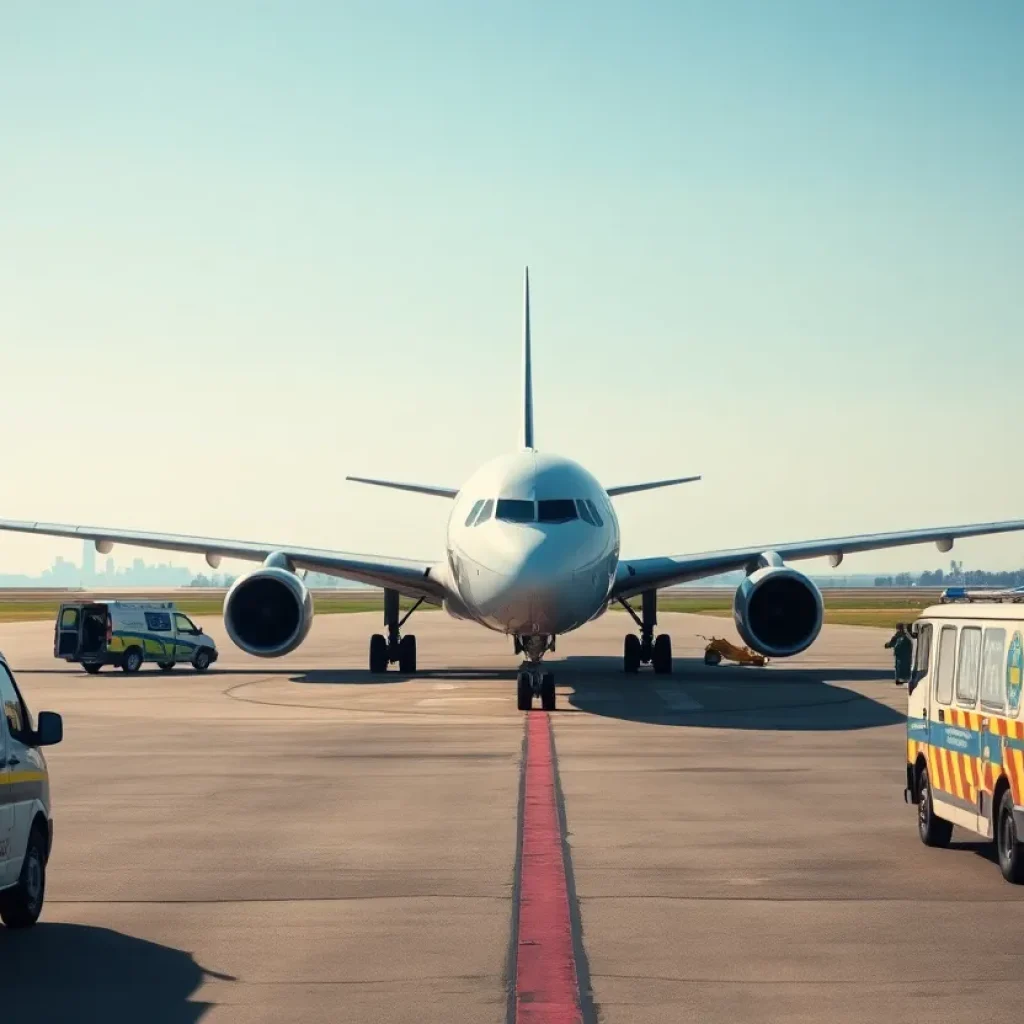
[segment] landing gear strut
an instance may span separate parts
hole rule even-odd
[[[387,636],[375,634],[370,638],[369,657],[369,669],[371,673],[381,673],[386,672],[389,664],[398,663],[400,673],[416,673],[416,639],[414,635],[401,636],[400,629],[423,601],[422,596],[400,619],[399,594],[396,590],[384,589],[384,622],[387,629]]]
[[[554,637],[537,636],[517,637],[513,638],[516,653],[523,652],[529,660],[523,662],[517,674],[517,708],[521,711],[527,711],[532,709],[534,697],[539,695],[543,711],[554,711],[556,707],[556,694],[554,673],[542,670],[541,659],[548,650],[554,650]]]
[[[640,628],[640,636],[629,634],[625,636],[623,661],[624,671],[628,673],[637,673],[641,664],[651,664],[656,674],[668,674],[672,672],[672,652],[670,635],[664,632],[654,637],[654,628],[657,622],[657,592],[652,590],[642,592],[641,616],[637,615],[635,610],[622,598],[618,599]]]

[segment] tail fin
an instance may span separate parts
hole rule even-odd
[[[524,449],[534,449],[534,441],[532,374],[530,320],[529,275],[528,266],[525,270],[524,283],[523,344],[523,394],[522,445]]]

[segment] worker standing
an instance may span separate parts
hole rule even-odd
[[[892,649],[894,654],[895,668],[895,685],[902,685],[909,682],[911,673],[913,646],[912,638],[904,623],[899,623],[895,633],[885,645],[886,649]]]

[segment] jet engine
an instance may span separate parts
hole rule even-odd
[[[288,569],[273,565],[266,566],[236,580],[225,597],[223,616],[226,630],[233,643],[247,653],[261,657],[279,657],[296,649],[308,634],[313,618],[312,596],[300,578]]]
[[[734,621],[744,642],[757,652],[769,657],[788,657],[806,650],[818,636],[823,622],[823,603],[819,590],[807,576],[785,565],[775,556],[773,564],[763,565],[748,575],[735,593],[733,607]]]

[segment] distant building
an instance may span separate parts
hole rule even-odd
[[[87,585],[95,581],[96,575],[95,557],[96,551],[94,543],[89,540],[85,540],[83,546],[82,577],[83,583]]]

